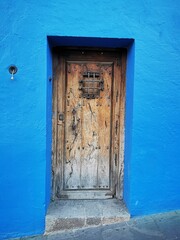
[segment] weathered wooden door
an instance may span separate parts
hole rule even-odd
[[[57,53],[54,62],[55,71],[54,90],[54,149],[53,174],[54,172],[54,196],[61,198],[84,199],[115,197],[118,186],[120,191],[120,182],[122,167],[120,161],[120,141],[122,141],[123,129],[124,105],[124,87],[122,83],[122,66],[123,56],[122,51],[118,52],[81,50],[68,50]]]

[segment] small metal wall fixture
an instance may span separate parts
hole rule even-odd
[[[100,91],[103,91],[104,89],[104,80],[102,79],[100,79],[100,73],[98,72],[90,72],[88,71],[83,73],[83,79],[81,80],[79,80],[79,90],[83,91],[82,92],[82,96],[83,98],[92,99],[99,98],[100,96]]]
[[[16,66],[14,65],[10,65],[9,68],[9,72],[11,75],[11,80],[15,79],[14,78],[14,73],[15,75],[18,70]]]

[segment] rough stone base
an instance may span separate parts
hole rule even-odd
[[[61,200],[55,201],[51,203],[46,217],[46,234],[57,231],[67,230],[71,229],[82,228],[93,226],[106,225],[106,224],[117,223],[130,220],[130,216],[122,201],[115,199],[109,199],[105,200]]]

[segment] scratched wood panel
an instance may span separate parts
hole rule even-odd
[[[101,95],[97,102],[98,107],[97,105],[96,109],[98,118],[98,129],[99,127],[98,136],[98,144],[100,148],[99,151],[99,156],[98,154],[99,159],[98,164],[99,164],[98,171],[98,185],[102,188],[110,188],[110,180],[111,176],[110,169],[110,161],[111,135],[111,128],[112,126],[111,121],[112,105],[111,107],[112,97],[112,75],[113,67],[112,63],[110,64],[102,64],[101,67],[102,76],[104,80],[104,90]]]
[[[64,63],[64,58],[61,56],[56,52],[54,52],[53,55],[53,88],[53,103],[52,124],[52,136],[53,134],[52,141],[52,199],[58,198],[60,197],[60,193],[62,189],[61,185],[62,179],[62,164],[63,158],[64,138],[64,121],[59,121],[59,113],[64,111],[64,103],[63,99],[64,99],[65,88],[64,81],[63,82],[65,72]]]
[[[66,114],[65,125],[65,147],[64,170],[64,189],[75,189],[81,185],[80,180],[80,170],[81,148],[81,104],[79,100],[79,95],[78,91],[79,87],[79,78],[80,66],[77,64],[67,64],[67,77],[66,102],[66,109],[65,116]]]
[[[114,196],[118,197],[117,196],[118,190],[118,182],[119,180],[117,174],[118,174],[119,162],[119,143],[120,119],[120,104],[121,84],[121,53],[117,58],[114,65],[114,78],[113,85],[114,83],[113,90],[113,105],[112,124],[112,139],[113,139],[111,147],[112,149],[111,153],[112,161],[112,186],[111,186],[113,190]]]
[[[64,114],[65,110],[65,100],[64,102],[65,96],[65,86],[66,88],[65,81],[65,77],[64,79],[65,73],[65,60],[63,56],[59,56],[58,58],[58,62],[57,75],[56,73],[57,79],[57,107],[57,137],[56,141],[57,145],[56,158],[55,179],[55,185],[56,197],[60,198],[63,187],[61,183],[63,182],[62,176],[63,172],[63,168],[64,150],[64,144],[65,136],[64,129],[65,123],[64,119],[62,122],[59,118],[60,114]]]
[[[81,161],[81,183],[83,188],[88,189],[92,189],[97,187],[97,181],[98,161],[98,140],[97,135],[98,137],[97,131],[98,133],[97,113],[95,110],[95,106],[96,104],[94,99],[88,101],[85,99],[83,99],[82,116],[82,148],[83,148],[82,152]]]
[[[57,190],[56,187],[58,186],[57,179],[57,141],[57,103],[57,82],[58,73],[57,75],[59,65],[57,53],[54,53],[53,60],[53,72],[57,74],[54,75],[53,82],[53,100],[52,104],[53,106],[52,112],[53,110],[52,119],[52,136],[53,134],[52,141],[52,177],[53,175],[52,182],[52,199],[55,199]]]
[[[87,49],[82,51],[78,49],[70,50],[55,49],[53,64],[54,77],[53,86],[53,131],[52,164],[52,173],[53,177],[52,182],[53,198],[105,198],[113,197],[122,198],[124,159],[124,120],[125,94],[126,50],[114,51],[104,51],[100,50],[94,51]],[[87,71],[99,71],[103,73],[104,85],[104,91],[101,91],[100,98],[96,99],[88,99],[80,98],[79,84],[78,82],[82,77],[82,72]],[[64,120],[59,119],[60,114],[64,116]]]
[[[121,73],[121,77],[120,90],[121,88],[120,95],[120,119],[119,142],[119,157],[117,173],[117,180],[118,178],[117,185],[117,191],[116,196],[120,199],[124,198],[123,197],[123,186],[124,168],[124,144],[125,132],[124,134],[125,128],[125,118],[124,120],[125,114],[125,103],[126,95],[125,97],[126,81],[126,66],[127,52],[124,48],[124,50],[122,50],[121,55],[122,60],[121,61],[121,69],[120,67]]]
[[[83,151],[82,149],[81,164],[81,183],[83,188],[88,189],[93,189],[97,187],[97,182],[98,160],[98,128],[97,115],[97,111],[95,110],[96,106],[96,101],[95,99],[91,99],[89,100],[83,97],[82,102],[82,133],[81,131],[82,137],[82,145]]]
[[[110,132],[111,126],[110,122],[111,118],[111,92],[112,70],[112,66],[107,64],[103,65],[91,63],[67,63],[67,84],[66,117],[66,128],[65,126],[66,144],[65,148],[66,155],[64,167],[64,189],[108,189],[110,176],[109,175],[110,158],[109,154],[110,144]],[[82,73],[84,68],[89,71],[96,72],[100,71],[104,80],[104,91],[102,91],[99,98],[95,99],[91,99],[81,98],[81,93],[79,89],[79,80],[82,79]]]

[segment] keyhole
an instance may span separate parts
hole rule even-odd
[[[18,70],[16,66],[15,65],[11,65],[9,68],[9,72],[11,75],[11,80],[15,79],[14,78],[14,74],[16,74],[17,70]]]

